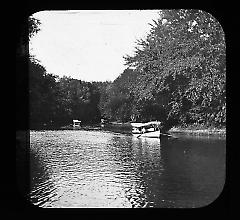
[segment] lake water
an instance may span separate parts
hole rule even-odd
[[[104,131],[62,130],[30,131],[30,164],[31,190],[30,195],[32,203],[40,207],[121,207],[140,207],[189,208],[206,206],[215,200],[220,194],[224,186],[225,181],[226,139],[218,137],[195,137],[183,135],[175,135],[179,138],[165,138],[161,139],[153,138],[137,138],[130,135]]]

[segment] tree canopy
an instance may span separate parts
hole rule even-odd
[[[125,56],[126,64],[139,72],[137,91],[138,101],[155,103],[157,108],[161,108],[164,113],[163,115],[169,123],[188,123],[193,122],[219,124],[225,123],[226,119],[226,104],[225,100],[226,76],[225,49],[225,42],[223,29],[217,20],[211,15],[203,11],[197,10],[164,10],[159,12],[159,19],[155,21],[146,39],[140,39],[137,44],[134,56]]]
[[[103,118],[125,122],[133,120],[137,121],[160,120],[165,124],[165,128],[168,129],[175,125],[184,125],[194,123],[217,126],[224,126],[226,122],[226,49],[224,32],[219,22],[209,13],[199,10],[160,10],[158,20],[154,21],[146,38],[137,40],[134,54],[124,56],[127,68],[112,82],[87,82],[66,77],[60,78],[49,73],[33,58],[29,59],[30,104],[31,126],[46,124],[62,125],[71,123],[72,119],[78,119],[88,123],[97,123]],[[30,37],[39,29],[38,22],[30,19]]]

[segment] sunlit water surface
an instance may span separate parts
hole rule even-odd
[[[31,188],[30,195],[32,203],[41,207],[133,207],[152,207],[177,208],[202,207],[214,201],[222,191],[225,181],[225,139],[217,137],[203,137],[179,136],[175,139],[139,138],[127,135],[104,131],[60,130],[50,131],[30,131],[30,166]]]

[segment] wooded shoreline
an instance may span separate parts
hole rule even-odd
[[[194,135],[217,135],[226,136],[226,128],[220,128],[222,129],[216,128],[205,128],[201,129],[195,128],[196,129],[190,128],[174,127],[169,130],[169,133],[182,133]]]
[[[53,129],[70,124],[74,119],[82,121],[82,125],[90,123],[100,124],[101,120],[125,122],[134,121],[143,122],[157,120],[163,123],[163,132],[168,131],[194,133],[225,133],[224,131],[216,129],[226,126],[226,72],[225,57],[226,59],[224,33],[218,21],[205,12],[197,10],[165,10],[152,27],[147,37],[137,41],[134,55],[123,56],[127,68],[113,81],[98,82],[96,81],[88,82],[65,76],[61,77],[47,72],[45,68],[35,57],[22,54],[18,59],[19,68],[24,64],[28,66],[29,87],[23,83],[24,79],[19,77],[17,81],[19,88],[17,92],[17,120],[18,128],[22,127],[21,123],[27,123],[22,116],[28,112],[30,117],[29,124],[30,129]],[[21,87],[29,96],[29,105],[26,109],[21,101],[24,95],[21,91]],[[33,34],[38,30],[38,21],[33,19],[28,22]],[[20,69],[18,76],[22,76]],[[198,125],[195,129],[192,125]]]
[[[78,128],[73,128],[72,124],[64,126],[58,127],[49,127],[32,129],[35,130],[64,130],[69,130],[67,129],[74,130],[104,130],[109,131],[107,130],[123,133],[130,134],[131,132],[131,127],[132,129],[130,122],[123,123],[119,122],[111,122],[113,123],[109,123],[102,126],[101,125],[100,123],[94,124],[85,124]],[[226,127],[219,128],[215,127],[211,127],[195,125],[186,125],[184,126],[176,126],[165,132],[166,133],[177,133],[193,135],[215,135],[226,136]]]

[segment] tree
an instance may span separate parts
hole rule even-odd
[[[28,19],[28,27],[29,39],[33,37],[36,33],[40,31],[40,28],[41,22],[37,19],[32,16],[31,15]]]
[[[208,13],[198,10],[165,10],[159,12],[159,19],[155,21],[146,39],[142,39],[138,40],[134,56],[125,56],[126,64],[130,67],[134,68],[139,72],[137,88],[139,96],[138,101],[149,103],[155,103],[155,107],[162,109],[161,113],[164,121],[164,115],[167,115],[166,120],[168,124],[199,122],[207,123],[208,121],[215,122],[226,121],[219,115],[224,115],[225,107],[224,95],[225,93],[225,47],[224,34],[221,26],[215,18]]]
[[[106,83],[105,85],[105,89],[103,93],[101,92],[101,102],[102,107],[101,107],[103,114],[106,117],[112,120],[129,121],[134,114],[136,114],[133,109],[134,105],[134,89],[136,82],[137,76],[137,72],[136,72],[131,69],[125,69],[123,73],[116,79],[115,79],[113,83]]]
[[[71,123],[73,119],[80,119],[83,123],[98,122],[100,121],[100,112],[98,107],[100,99],[100,93],[96,83],[92,83],[79,80],[64,76],[58,80],[57,85],[59,94],[57,100],[58,105],[57,106],[58,112],[56,115],[58,116],[58,120],[62,125]]]
[[[29,95],[28,97],[29,91],[29,73],[28,75],[29,60],[30,58],[28,52],[28,43],[31,37],[39,31],[40,21],[31,17],[27,19],[22,23],[16,23],[20,26],[17,26],[16,53],[16,123],[16,129],[20,129],[23,130],[28,129],[29,125],[28,118],[29,120]]]
[[[29,94],[30,116],[30,128],[37,127],[41,126],[45,124],[46,125],[52,124],[55,118],[56,112],[56,100],[57,92],[56,83],[56,76],[51,74],[47,74],[45,68],[39,64],[36,59],[29,59]]]

